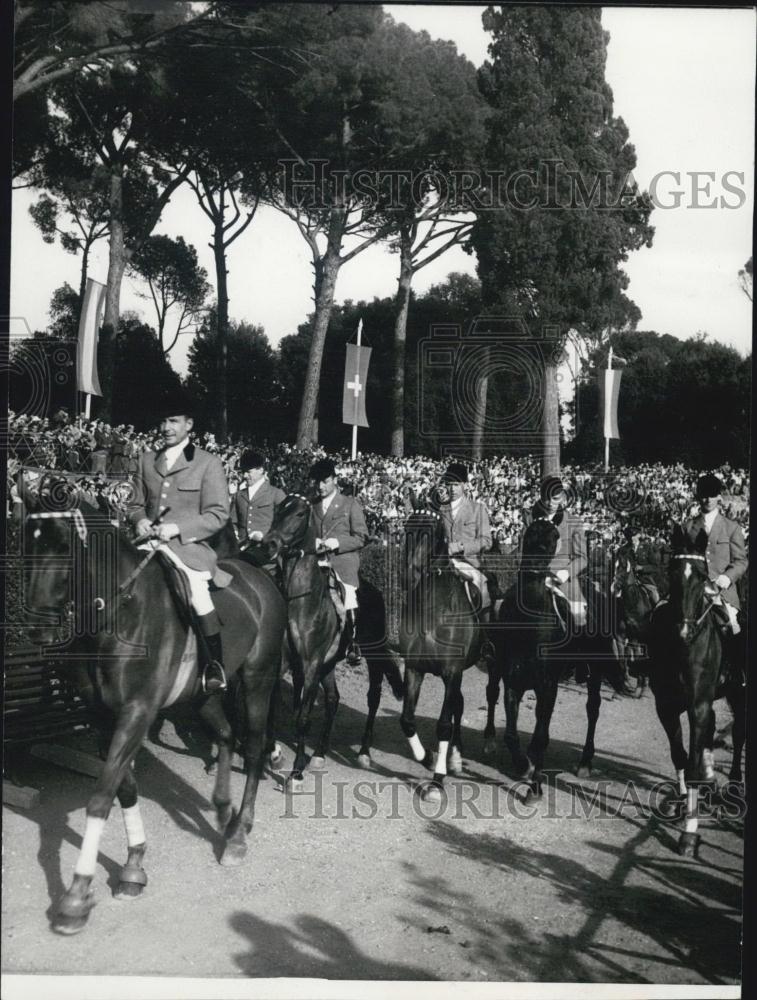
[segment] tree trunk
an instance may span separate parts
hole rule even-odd
[[[218,401],[216,430],[219,442],[226,442],[228,426],[227,369],[229,305],[224,237],[222,220],[216,222],[214,232],[214,242],[213,246],[216,272],[217,292],[218,377],[217,381]]]
[[[316,416],[321,367],[327,331],[334,299],[337,278],[341,264],[340,255],[346,217],[344,209],[332,209],[327,250],[322,259],[322,267],[317,297],[313,335],[310,347],[307,370],[297,432],[296,445],[299,449],[307,449],[313,441],[314,420]]]
[[[98,418],[110,423],[112,409],[113,382],[115,359],[115,346],[120,314],[120,293],[123,277],[130,255],[125,243],[123,209],[123,169],[121,163],[115,163],[111,170],[109,199],[110,221],[109,260],[103,325],[99,334],[97,354],[97,366],[102,395],[101,405],[98,410]]]
[[[485,430],[488,383],[489,352],[487,347],[484,365],[484,372],[477,384],[477,392],[472,439],[472,459],[479,462],[483,456],[484,430]]]
[[[545,359],[544,372],[544,394],[542,416],[542,448],[541,465],[542,477],[560,474],[560,424],[557,374],[558,368],[555,356],[546,355]]]
[[[412,242],[409,233],[403,231],[401,239],[400,260],[400,272],[396,302],[396,311],[394,331],[392,384],[392,405],[391,456],[402,457],[404,453],[404,422],[406,343],[407,322],[413,273],[412,260]]]

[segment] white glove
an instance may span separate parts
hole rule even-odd
[[[731,585],[731,581],[729,577],[724,574],[720,574],[715,581],[716,585],[721,589],[728,589]]]
[[[323,540],[323,546],[327,549],[331,551],[336,551],[339,547],[339,541],[335,538],[332,537],[327,539]]]
[[[554,573],[559,583],[563,584],[569,579],[570,575],[569,570],[561,569]]]
[[[173,523],[159,524],[156,529],[156,533],[161,542],[165,542],[180,534],[180,530],[177,524]]]
[[[256,542],[261,541],[263,537],[263,532],[259,531],[253,531],[249,536],[251,540]]]
[[[143,537],[151,534],[153,529],[152,523],[149,518],[144,518],[139,520],[136,526],[136,533],[138,537]]]

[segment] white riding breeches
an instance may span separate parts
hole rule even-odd
[[[139,549],[156,549],[165,555],[176,566],[182,571],[189,585],[191,605],[200,617],[216,611],[208,588],[213,575],[207,570],[196,570],[185,565],[177,554],[165,543],[161,543],[156,540],[151,540]]]
[[[354,586],[346,583],[335,573],[345,592],[344,606],[346,611],[358,609],[357,592],[357,588]]]
[[[475,585],[479,591],[481,596],[481,610],[485,609],[491,606],[491,599],[489,594],[488,583],[486,577],[482,571],[464,560],[453,558],[449,559],[453,567],[460,577],[469,581]]]

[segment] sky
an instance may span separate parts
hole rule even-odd
[[[755,10],[612,8],[602,10],[603,25],[610,33],[606,77],[613,91],[615,113],[625,119],[639,160],[634,175],[640,187],[654,193],[658,207],[651,217],[656,230],[653,247],[633,253],[624,267],[631,280],[628,293],[643,313],[639,327],[684,338],[705,330],[710,338],[733,346],[743,355],[751,349],[751,305],[738,286],[737,273],[752,252],[754,144]],[[231,246],[228,259],[231,317],[262,325],[273,344],[294,331],[313,309],[311,255],[294,222],[272,209],[262,208],[245,233]],[[27,214],[35,193],[14,191],[12,234],[11,334],[45,328],[51,293],[65,281],[78,288],[79,260],[56,246],[46,245]],[[384,5],[396,19],[438,38],[450,39],[477,67],[485,60],[489,37],[481,26],[481,6]],[[342,268],[337,285],[336,302],[395,295],[398,258],[378,246],[363,252]],[[188,187],[175,193],[156,230],[193,243],[212,283],[214,272],[209,223]],[[413,288],[420,293],[456,270],[475,275],[475,258],[456,247],[417,274]],[[121,310],[135,310],[154,325],[154,311],[139,280],[126,276],[121,297]],[[107,241],[101,241],[92,253],[90,276],[104,282],[107,272]],[[190,337],[184,335],[170,357],[175,368],[184,374]]]

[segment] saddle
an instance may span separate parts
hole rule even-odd
[[[321,570],[326,576],[328,592],[338,617],[340,632],[344,631],[347,618],[345,604],[345,597],[346,593],[343,585],[338,578],[329,558],[327,554],[318,558],[318,565]]]
[[[189,629],[189,633],[195,637],[205,663],[212,659],[203,634],[200,628],[198,616],[191,603],[189,586],[184,576],[177,566],[162,553],[158,551],[156,557],[161,567],[168,590],[172,597],[180,619],[183,625]],[[214,596],[214,590],[219,589],[211,586],[209,590],[221,624],[223,624]]]

